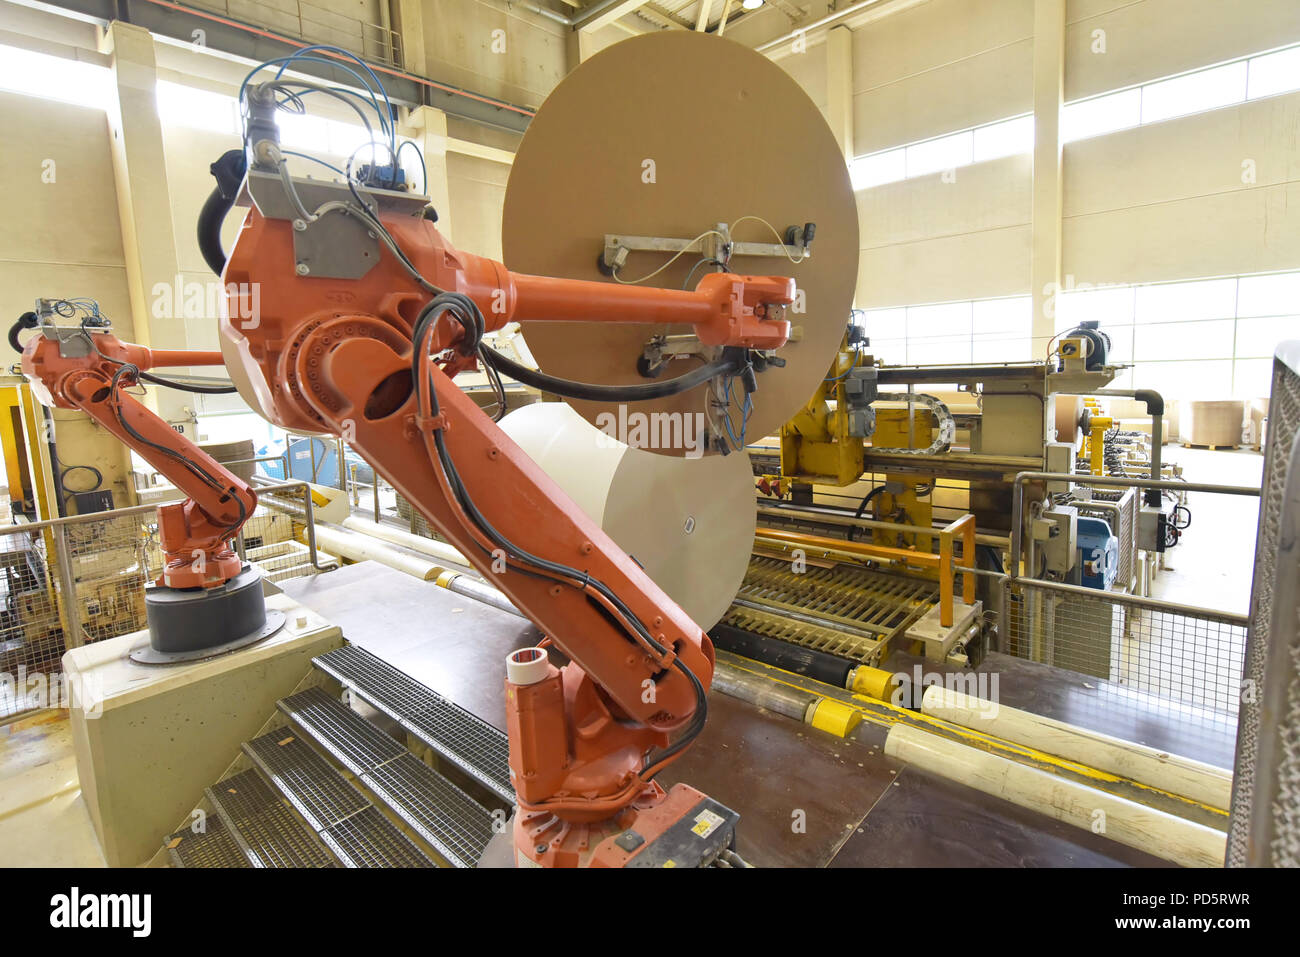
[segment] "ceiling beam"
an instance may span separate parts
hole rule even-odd
[[[611,24],[626,15],[633,12],[645,4],[646,0],[619,0],[619,2],[604,5],[600,12],[588,20],[583,20],[578,24],[584,29],[594,31]]]

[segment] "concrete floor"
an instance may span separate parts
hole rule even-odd
[[[1259,498],[1191,493],[1189,499],[1193,522],[1183,541],[1171,551],[1153,582],[1152,597],[1244,614],[1248,611],[1259,509]],[[1165,462],[1182,464],[1186,481],[1192,482],[1260,487],[1263,465],[1263,454],[1243,449],[1218,451],[1168,445],[1163,452]]]
[[[67,711],[45,711],[0,727],[0,867],[101,867],[106,866],[79,785]]]
[[[67,714],[51,710],[0,727],[0,867],[21,866],[103,867],[104,861],[79,787]],[[1248,609],[1259,499],[1196,495],[1191,497],[1194,524],[1152,584],[1154,597],[1245,613]],[[1249,451],[1212,451],[1169,446],[1165,460],[1183,463],[1188,481],[1259,486],[1263,456]]]

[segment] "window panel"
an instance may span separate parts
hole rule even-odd
[[[964,337],[954,337],[918,339],[909,338],[907,351],[909,364],[918,365],[941,365],[970,363],[972,355],[972,346],[969,334]]]
[[[1294,47],[1290,49],[1255,57],[1248,61],[1248,76],[1247,99],[1253,99],[1293,91],[1300,90],[1300,47]]]
[[[1149,123],[1213,109],[1245,100],[1246,95],[1247,65],[1244,60],[1233,63],[1146,85],[1142,89],[1142,123]]]
[[[1135,326],[1129,325],[1114,325],[1103,323],[1100,330],[1110,338],[1110,346],[1108,350],[1108,361],[1112,363],[1128,363],[1133,361],[1134,337]]]
[[[906,149],[901,148],[857,158],[850,164],[851,187],[857,191],[880,185],[905,179],[907,174]]]
[[[1135,318],[1136,323],[1162,323],[1203,319],[1232,318],[1236,313],[1237,279],[1230,278],[1204,281],[1156,284],[1136,287]]]
[[[1271,358],[1278,344],[1284,340],[1300,338],[1300,314],[1296,316],[1243,318],[1237,321],[1237,330],[1235,356],[1239,358]]]
[[[878,338],[883,339],[905,339],[907,334],[906,329],[906,315],[907,311],[905,307],[867,310],[862,314],[861,324],[873,341]]]
[[[0,45],[0,89],[12,91],[31,96],[58,100],[84,106],[105,109],[115,101],[116,94],[112,73],[107,67],[9,46]]]
[[[1141,122],[1142,98],[1140,89],[1136,88],[1065,105],[1061,115],[1061,134],[1063,142],[1080,140],[1138,126]]]
[[[977,333],[974,338],[972,350],[972,360],[976,363],[1004,363],[1032,361],[1033,357],[1032,339],[1027,335],[983,334]]]
[[[907,176],[911,178],[969,165],[972,161],[973,136],[970,130],[906,147]]]
[[[1242,277],[1239,281],[1238,305],[1237,312],[1238,317],[1280,315],[1289,315],[1300,311],[1300,272],[1260,276]]]
[[[1136,327],[1134,338],[1134,359],[1138,362],[1157,360],[1194,360],[1233,357],[1234,319],[1181,323],[1168,323]]]
[[[907,341],[901,338],[891,339],[876,339],[872,338],[866,351],[875,358],[888,364],[895,365],[907,364]]]
[[[1216,399],[1231,395],[1232,361],[1227,359],[1180,362],[1148,362],[1136,364],[1134,368],[1133,380],[1137,388],[1150,389],[1160,392],[1165,399]]]
[[[1233,398],[1247,399],[1268,397],[1271,393],[1272,383],[1273,359],[1238,359],[1234,364],[1233,387]]]
[[[1056,331],[1066,331],[1083,321],[1094,320],[1099,321],[1103,329],[1122,324],[1132,324],[1134,317],[1134,289],[1130,286],[1115,286],[1090,289],[1077,289],[1062,291],[1056,298]]]
[[[160,80],[156,85],[156,102],[160,119],[165,123],[234,135],[239,133],[240,127],[235,97]]]
[[[1028,334],[1032,326],[1032,298],[1028,296],[978,301],[973,303],[973,329],[976,334],[1007,332]]]
[[[315,153],[330,153],[330,134],[329,121],[319,116],[294,114],[278,111],[277,122],[284,147],[291,150]],[[312,170],[310,175],[317,175],[318,171]]]
[[[1028,153],[1032,151],[1034,140],[1034,120],[1032,114],[989,125],[975,129],[973,135],[973,162],[980,162],[1006,156]]]
[[[963,337],[969,343],[971,331],[972,302],[946,303],[907,307],[907,336],[909,340],[944,338],[955,336]]]

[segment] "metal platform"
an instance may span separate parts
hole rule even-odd
[[[168,836],[164,843],[172,866],[180,868],[247,868],[251,866],[247,858],[233,838],[220,817],[210,817],[203,831],[182,830]]]
[[[228,777],[205,791],[207,798],[253,867],[329,867],[334,865],[332,858],[313,833],[294,816],[256,771],[251,769]]]
[[[413,755],[406,754],[363,775],[362,782],[396,812],[454,866],[474,868],[494,833],[494,824],[504,827],[507,817],[503,812],[493,813]]]
[[[434,863],[407,839],[394,824],[309,745],[290,731],[282,728],[244,744],[244,752],[317,833],[346,867],[430,867]]]
[[[312,688],[279,701],[279,709],[358,778],[365,787],[414,828],[421,837],[453,866],[474,867],[493,832],[494,813],[399,745],[395,740],[319,688]]]
[[[362,648],[345,645],[313,660],[315,666],[333,677],[367,703],[386,714],[444,758],[463,770],[503,800],[512,803],[515,797],[510,781],[506,735]]]
[[[313,687],[276,703],[283,713],[352,772],[359,775],[407,753],[393,738],[352,712],[320,688]]]
[[[902,634],[938,602],[938,587],[935,583],[858,569],[809,567],[796,575],[788,560],[757,556],[752,559],[736,600],[723,619],[723,624],[864,664],[877,665],[887,653],[890,640]]]
[[[390,867],[423,868],[435,866],[431,860],[411,843],[376,806],[368,805],[365,809],[342,820],[320,832],[320,837],[346,866],[358,868],[365,867]]]

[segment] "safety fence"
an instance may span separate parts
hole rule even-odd
[[[1136,572],[1133,546],[1121,547],[1119,589],[1105,590],[1020,575],[1023,530],[1014,527],[1008,574],[1001,581],[997,651],[1101,680],[1116,696],[1115,707],[1139,701],[1143,711],[1180,726],[1215,725],[1232,731],[1242,704],[1248,618],[1243,614],[1129,594]],[[1114,520],[1122,543],[1140,521],[1141,490],[1259,496],[1259,489],[1118,476],[1078,476],[1061,473],[1029,472],[1016,476],[1013,513],[1021,515],[1025,486],[1065,479],[1096,487],[1091,513]],[[1034,567],[1031,541],[1026,543],[1025,567]]]
[[[67,650],[147,628],[144,589],[161,575],[163,563],[155,504],[0,527],[0,561],[3,565],[0,602],[0,722],[34,709],[64,704],[59,694],[62,657]],[[237,551],[273,581],[326,571],[315,550],[310,487],[301,481],[259,486],[260,504],[234,543]]]

